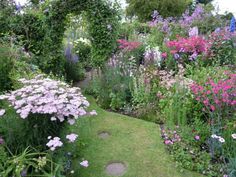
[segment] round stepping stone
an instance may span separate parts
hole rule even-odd
[[[103,132],[99,132],[98,135],[99,137],[103,139],[107,139],[110,135],[110,133],[105,131],[101,131]]]
[[[115,176],[123,176],[125,173],[127,168],[125,164],[121,162],[112,162],[114,163],[109,163],[106,167],[106,172],[108,175]]]

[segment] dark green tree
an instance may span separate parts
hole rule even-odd
[[[151,15],[154,10],[158,10],[158,11],[163,17],[167,17],[174,16],[172,17],[179,16],[186,10],[186,9],[191,2],[190,0],[147,0],[149,1],[143,0],[126,0],[126,1],[128,4],[128,6],[126,10],[127,16],[131,17],[136,16],[137,16],[140,21],[143,22],[151,20]]]
[[[196,0],[197,3],[205,4],[205,5],[213,1],[214,0]]]

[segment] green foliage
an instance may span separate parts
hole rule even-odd
[[[11,49],[9,45],[5,44],[0,44],[0,92],[7,91],[5,90],[10,90],[12,87],[12,81],[10,77],[10,72],[12,71],[13,67],[13,57]]]
[[[224,79],[225,77],[224,71],[228,70],[230,69],[226,66],[217,67],[213,66],[203,67],[199,67],[188,65],[186,67],[186,76],[191,79],[200,84],[203,84],[207,82],[209,78],[214,78],[215,81],[218,81],[220,79]]]
[[[66,79],[68,82],[75,81],[79,81],[83,79],[85,75],[85,71],[83,66],[82,63],[78,62],[74,63],[69,61],[67,61],[65,65],[65,75]]]
[[[63,176],[59,174],[59,165],[55,164],[46,153],[41,153],[31,149],[28,146],[27,148],[23,150],[20,154],[16,155],[11,154],[11,155],[8,159],[4,164],[0,173],[1,176],[4,177],[14,176],[18,177],[25,176],[29,176],[27,175],[34,176],[42,175],[46,177],[56,176],[61,177]]]
[[[92,67],[91,58],[91,45],[88,44],[84,42],[80,41],[75,41],[75,44],[74,49],[75,53],[79,56],[79,63],[82,63],[85,68],[90,68]]]
[[[24,47],[32,52],[36,55],[34,61],[44,72],[48,73],[52,72],[58,74],[63,74],[64,72],[65,60],[62,51],[62,42],[68,19],[67,20],[67,15],[71,13],[77,15],[85,11],[85,17],[89,23],[88,27],[89,35],[91,36],[92,50],[92,62],[94,66],[102,66],[107,59],[114,48],[117,37],[117,28],[119,17],[117,12],[118,6],[113,6],[108,2],[102,1],[91,1],[83,0],[82,2],[74,0],[65,1],[59,0],[61,1],[47,1],[41,5],[34,5],[34,8],[28,8],[23,15],[18,13],[12,17],[12,22],[8,26],[15,34],[23,36]]]
[[[9,0],[0,0],[0,27],[1,27],[0,31],[0,35],[1,37],[2,33],[4,33],[9,32],[9,28],[8,27],[9,23],[11,23],[11,18],[14,14],[14,5],[13,1]]]
[[[7,152],[5,150],[4,146],[0,145],[0,171],[3,171],[4,169],[4,164],[6,163],[8,156]]]
[[[172,88],[171,92],[166,92],[165,94],[165,98],[161,99],[159,104],[161,112],[165,119],[165,121],[169,126],[180,125],[184,126],[188,124],[191,120],[194,117],[190,116],[193,114],[193,99],[188,89],[187,88],[183,88],[179,85],[177,84]]]
[[[107,68],[102,75],[95,77],[92,82],[89,86],[91,88],[87,88],[87,92],[89,89],[91,94],[92,93],[95,95],[100,106],[107,109],[111,108],[113,110],[121,110],[125,106],[127,102],[130,102],[131,94],[129,88],[129,86],[131,82],[131,77],[127,76],[124,76],[120,75],[120,71],[116,68]]]
[[[140,21],[143,22],[149,21],[153,18],[151,16],[154,10],[158,10],[158,11],[163,17],[167,17],[174,16],[172,17],[179,16],[183,13],[190,3],[190,1],[188,0],[164,0],[166,1],[151,0],[147,1],[143,0],[126,0],[126,1],[128,4],[128,6],[126,10],[127,15],[131,17],[136,16],[137,16]]]
[[[36,148],[40,150],[44,150],[46,149],[47,137],[50,136],[58,135],[58,133],[62,127],[63,124],[59,122],[57,123],[51,121],[46,114],[45,116],[39,115],[31,115],[26,119],[28,120],[23,120],[15,111],[12,107],[8,107],[6,102],[2,102],[1,105],[2,108],[6,109],[6,114],[1,118],[0,123],[0,133],[3,137],[7,145],[11,151],[15,153],[20,152],[21,152],[28,146],[30,146]]]

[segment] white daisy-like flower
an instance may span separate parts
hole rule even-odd
[[[219,138],[219,142],[224,143],[225,141],[225,139],[221,137]]]
[[[210,136],[215,139],[221,138],[215,134],[214,134]]]
[[[0,109],[0,117],[4,115],[6,111],[4,109]]]
[[[233,139],[236,139],[236,133],[235,133],[231,135]]]

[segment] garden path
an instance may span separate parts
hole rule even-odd
[[[79,134],[80,140],[84,143],[83,147],[78,149],[79,154],[89,161],[89,168],[84,168],[79,165],[78,159],[74,159],[73,167],[77,172],[73,175],[76,177],[111,177],[106,170],[110,163],[123,163],[125,166],[125,172],[120,176],[125,177],[200,177],[202,175],[185,170],[180,172],[181,168],[177,168],[166,151],[161,139],[159,126],[153,123],[106,111],[100,108],[92,97],[87,97],[91,104],[90,108],[91,110],[95,109],[99,115],[96,116],[80,118],[76,125],[74,126],[72,131]],[[109,132],[109,137],[102,139],[98,134],[102,132]]]

